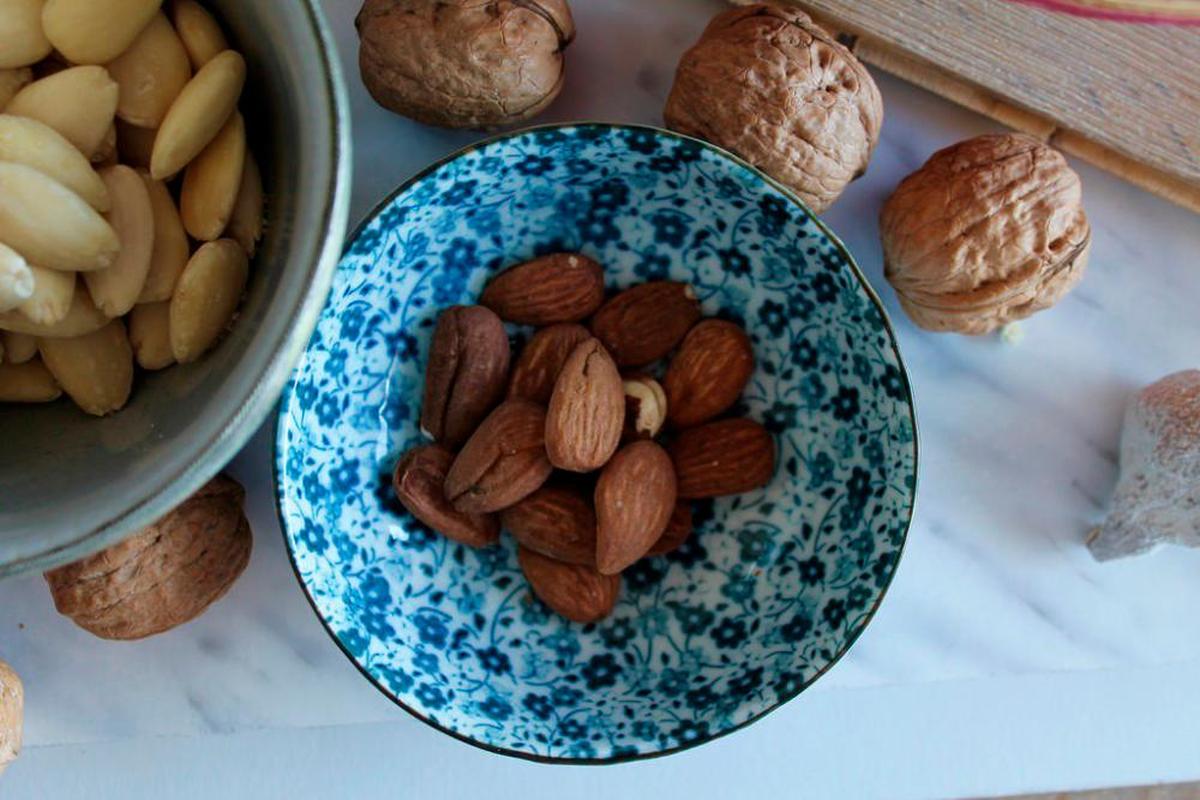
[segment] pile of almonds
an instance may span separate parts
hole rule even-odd
[[[248,262],[262,233],[263,190],[259,170],[247,147],[245,123],[237,108],[246,76],[246,62],[228,43],[217,22],[194,0],[173,0],[164,12],[161,0],[7,0],[0,15],[0,161],[0,402],[47,402],[66,392],[87,414],[104,415],[124,407],[131,392],[135,362],[147,371],[196,360],[213,346],[234,317],[248,278]]]
[[[775,469],[775,443],[763,426],[745,418],[719,418],[735,404],[754,371],[754,356],[749,338],[737,325],[720,319],[702,319],[698,299],[687,284],[665,281],[640,284],[606,299],[603,266],[586,256],[559,252],[518,265],[498,274],[486,287],[477,306],[450,306],[440,314],[431,345],[421,417],[422,431],[436,441],[407,451],[396,466],[393,487],[402,504],[418,519],[454,541],[478,548],[496,544],[503,527],[518,541],[520,564],[536,595],[559,614],[578,622],[592,622],[609,614],[617,601],[621,572],[643,557],[664,554],[684,543],[692,529],[689,500],[743,493],[767,485]],[[513,365],[504,321],[538,327]],[[670,355],[660,384],[653,366]]]

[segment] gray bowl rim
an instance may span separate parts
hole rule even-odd
[[[320,215],[325,235],[305,257],[313,260],[307,276],[309,287],[297,306],[289,310],[295,323],[275,346],[275,356],[268,369],[241,399],[224,412],[226,419],[217,434],[197,447],[192,464],[172,475],[161,475],[149,495],[129,504],[123,511],[69,541],[0,564],[0,578],[70,563],[116,543],[170,511],[223,469],[271,414],[295,366],[305,349],[326,302],[344,243],[339,240],[348,225],[352,168],[349,102],[340,61],[329,26],[315,0],[304,0],[298,5],[308,19],[318,54],[323,64],[323,89],[333,113],[329,121],[330,187]]]
[[[913,484],[908,496],[909,511],[893,569],[859,629],[850,636],[826,665],[789,695],[776,701],[755,715],[738,724],[678,746],[657,751],[595,758],[548,756],[488,744],[443,726],[402,701],[381,684],[346,648],[321,612],[300,572],[282,508],[283,498],[282,482],[278,468],[284,421],[284,401],[290,392],[291,381],[278,404],[276,430],[271,462],[275,488],[275,503],[280,529],[293,573],[305,597],[325,632],[365,679],[395,705],[426,725],[456,740],[493,754],[537,763],[570,766],[607,766],[661,758],[700,746],[746,728],[793,700],[833,668],[855,644],[871,623],[889,590],[901,565],[916,507],[920,478],[920,434],[917,424],[914,394],[891,319],[881,300],[842,241],[807,205],[795,192],[733,153],[706,141],[650,124],[581,121],[539,124],[489,136],[456,150],[433,162],[404,181],[366,213],[346,240],[343,257],[360,234],[400,195],[426,176],[463,156],[494,143],[544,130],[576,128],[594,128],[608,130],[646,131],[675,140],[693,142],[745,169],[789,199],[828,237],[842,256],[880,315],[899,366],[913,430]]]

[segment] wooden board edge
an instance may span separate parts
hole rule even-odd
[[[837,19],[814,11],[800,0],[787,0],[804,10],[865,62],[1014,129],[1033,135],[1078,158],[1195,213],[1200,214],[1200,186],[1146,164],[1088,138],[1081,133],[1061,127],[1053,120],[1014,104],[977,85],[971,83],[861,30],[854,30]],[[751,5],[756,0],[731,0],[736,5]]]

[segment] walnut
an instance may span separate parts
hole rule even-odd
[[[560,93],[565,77],[563,51],[574,36],[574,23],[566,0],[366,0],[355,21],[360,37],[360,70],[365,86],[378,103],[391,110],[425,123],[453,128],[493,128],[529,119],[542,111]]]
[[[163,632],[194,619],[228,590],[248,563],[252,545],[251,530],[242,510],[245,491],[236,481],[222,475],[212,480],[172,512],[128,539],[97,554],[45,574],[58,611],[89,632],[106,639],[137,639]]]
[[[902,306],[917,325],[931,330],[981,334],[1054,305],[1083,276],[1090,243],[1090,228],[1081,203],[1081,181],[1060,153],[1037,139],[1022,133],[979,136],[936,152],[921,168],[903,180],[885,204],[880,218],[886,276],[898,293]]]
[[[1106,560],[1147,552],[1163,542],[1200,548],[1200,370],[1187,370],[1170,375],[1142,389],[1135,397],[1126,411],[1120,446],[1120,474],[1107,520],[1090,534],[1087,544],[1096,559]]]
[[[681,59],[664,113],[668,128],[704,139],[731,151],[791,188],[818,214],[832,204],[850,181],[863,174],[879,136],[883,113],[881,95],[868,72],[855,56],[798,9],[763,3],[722,12],[712,20],[697,43]]]
[[[0,660],[0,774],[18,756],[22,745],[23,727],[23,711],[24,693],[22,681],[9,665]]]

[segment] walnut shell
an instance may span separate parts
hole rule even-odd
[[[762,3],[726,11],[714,17],[697,43],[681,59],[664,113],[668,128],[706,140],[730,150],[795,191],[817,214],[830,206],[850,181],[863,174],[879,137],[883,114],[881,95],[869,73],[856,57],[799,9]]]
[[[1081,181],[1060,153],[1031,135],[1001,134],[976,137],[936,152],[921,168],[903,180],[882,208],[881,229],[886,276],[897,292],[902,306],[917,325],[931,330],[981,334],[1054,305],[1084,274],[1090,243],[1090,227],[1081,204]]]
[[[395,112],[429,124],[452,128],[493,128],[532,118],[550,104],[561,90],[565,76],[563,51],[574,36],[574,24],[566,0],[366,0],[355,21],[360,39],[360,69],[364,85],[379,104]]]
[[[245,489],[232,479],[220,474],[173,511],[123,542],[94,555],[44,574],[58,611],[100,638],[124,640],[137,639],[160,633],[194,619],[228,590],[248,563],[252,545],[251,530],[242,510]]]
[[[22,745],[23,729],[23,709],[24,695],[23,684],[19,677],[7,663],[0,661],[0,774],[13,761],[18,757]]]

